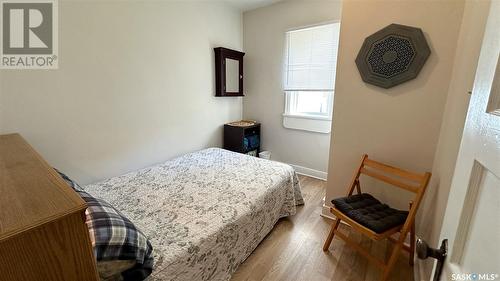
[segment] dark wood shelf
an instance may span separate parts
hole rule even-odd
[[[229,124],[224,124],[224,149],[246,154],[250,154],[257,157],[260,150],[260,141],[261,143],[260,134],[260,123],[255,123],[254,125],[246,126],[236,126]]]

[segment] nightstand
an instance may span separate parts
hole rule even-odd
[[[249,121],[241,120],[243,121],[232,122],[224,125],[224,149],[246,154],[253,156],[257,156],[260,151],[260,123]]]

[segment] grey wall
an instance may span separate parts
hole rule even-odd
[[[242,50],[242,13],[219,2],[152,2],[113,1],[69,2],[59,1],[59,70],[17,71],[0,71],[0,133],[19,132],[41,153],[50,164],[61,169],[82,183],[87,183],[160,162],[181,154],[210,146],[221,146],[222,124],[242,118],[242,98],[214,98],[214,84],[213,47],[220,46]]]
[[[282,87],[283,55],[285,43],[285,32],[290,29],[340,19],[341,9],[341,1],[296,1],[290,0],[247,12],[243,14],[245,62],[245,95],[243,106],[243,114],[244,118],[259,120],[262,124],[263,149],[272,151],[272,159],[324,172],[327,172],[330,135],[283,128],[284,94]],[[331,132],[335,135],[335,129]]]

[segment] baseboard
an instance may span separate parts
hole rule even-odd
[[[320,215],[321,216],[328,219],[332,220],[336,220],[336,218],[330,211],[330,206],[327,206],[325,203],[325,197],[323,197],[322,211]],[[348,224],[343,221],[341,221],[341,223],[346,225],[349,226]]]
[[[422,277],[422,273],[421,271],[423,266],[421,265],[422,261],[418,259],[414,261],[414,281],[423,281]]]
[[[414,281],[427,281],[425,280],[424,280],[424,276],[427,276],[424,273],[424,260],[418,259],[415,253],[414,268]],[[417,235],[416,239],[420,238]]]
[[[325,204],[326,197],[325,195],[322,199],[322,211],[320,215],[323,217],[333,220],[337,220],[336,219],[330,211],[330,207]]]
[[[327,179],[327,173],[325,172],[309,168],[291,164],[288,164],[293,167],[297,174],[299,174],[322,180],[326,181]]]
[[[332,220],[336,220],[335,215],[334,217],[330,211],[330,207],[324,204],[323,203],[322,210],[322,211],[320,215],[321,216],[328,219]],[[348,226],[349,226],[345,221],[341,221],[342,224]]]
[[[330,207],[328,206],[323,202],[322,211],[320,215],[323,217],[334,220],[336,219],[330,211]]]
[[[330,207],[329,207],[325,205],[323,205],[323,210],[321,210],[321,212],[320,216],[321,216],[328,219],[335,220],[335,218],[332,214],[331,212],[330,214]]]

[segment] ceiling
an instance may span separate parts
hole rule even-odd
[[[261,7],[262,7],[273,4],[274,3],[282,1],[283,0],[226,0],[224,1],[244,12],[247,11]]]

